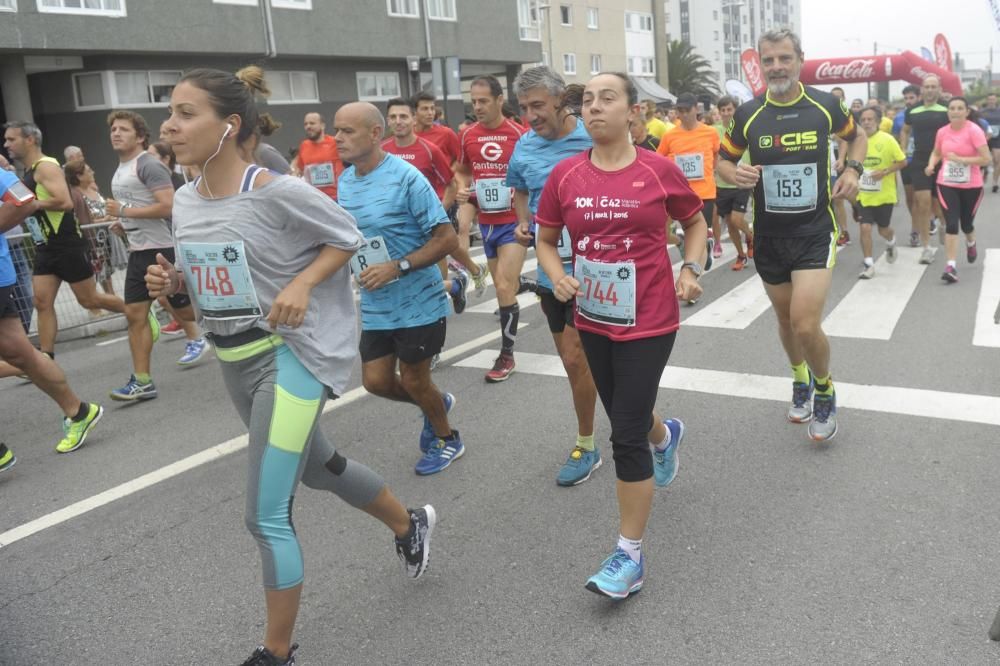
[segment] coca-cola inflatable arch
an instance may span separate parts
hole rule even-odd
[[[800,76],[802,83],[810,85],[824,85],[902,80],[920,85],[925,77],[932,74],[939,77],[943,90],[956,96],[963,93],[960,79],[957,75],[909,51],[893,55],[874,55],[851,58],[814,59],[805,61]],[[745,74],[755,95],[763,93],[766,88],[756,51],[748,48],[741,58]]]

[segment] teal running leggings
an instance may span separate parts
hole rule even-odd
[[[365,466],[340,456],[317,426],[327,390],[302,364],[279,336],[270,336],[236,348],[217,348],[227,389],[236,408],[249,431],[248,470],[245,521],[261,552],[264,588],[279,590],[294,587],[303,581],[303,557],[291,518],[295,490],[300,480],[308,487],[332,492],[354,507],[361,508],[375,500],[385,484],[380,476]]]

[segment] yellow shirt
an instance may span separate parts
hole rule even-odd
[[[872,180],[867,177],[870,172],[888,168],[896,162],[906,160],[905,156],[896,140],[888,133],[878,131],[868,139],[866,156],[864,162],[865,173],[859,183],[860,188],[857,197],[860,204],[865,207],[870,207],[888,204],[895,204],[897,200],[896,179],[895,173],[890,174],[877,181]]]
[[[667,126],[663,121],[655,117],[646,122],[647,133],[655,138],[660,139],[665,132],[668,131]]]
[[[892,134],[893,120],[887,117],[883,116],[880,122],[879,126],[879,130],[888,134]]]

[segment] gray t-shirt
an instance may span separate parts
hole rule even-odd
[[[186,289],[191,297],[204,330],[219,335],[233,335],[256,327],[271,332],[266,318],[278,293],[315,260],[324,244],[353,252],[364,242],[353,217],[326,195],[295,177],[279,176],[255,190],[217,199],[203,198],[191,183],[176,191],[173,210],[174,240],[178,265],[184,269]],[[357,350],[357,316],[350,281],[349,269],[347,265],[312,290],[304,323],[298,329],[279,326],[276,332],[281,335],[299,360],[321,382],[339,395],[346,389]]]
[[[163,189],[174,190],[169,169],[151,154],[142,151],[135,159],[120,163],[112,179],[113,198],[122,203],[129,203],[136,207],[147,207],[157,203],[154,192]],[[132,218],[126,217],[121,219],[122,225],[127,235],[130,250],[160,249],[173,246],[170,218]]]

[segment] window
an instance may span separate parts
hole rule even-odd
[[[440,20],[457,21],[456,0],[428,0],[427,10],[429,19]]]
[[[597,54],[592,54],[590,58],[590,71],[592,75],[598,74],[602,71],[601,62],[601,55]]]
[[[518,0],[519,35],[521,40],[530,41],[540,41],[539,14],[538,0]]]
[[[356,76],[359,101],[383,101],[400,95],[400,81],[398,72],[358,72]]]
[[[646,76],[655,75],[655,66],[653,58],[639,57],[632,57],[628,59],[628,73],[634,75]]]
[[[257,0],[211,0],[216,4],[227,4],[238,5],[253,6],[257,6],[258,4]]]
[[[641,67],[641,74],[655,75],[655,66],[653,58],[642,58]]]
[[[392,16],[419,18],[420,14],[418,0],[387,0],[388,14]]]
[[[719,40],[719,32],[717,31],[713,31],[714,35],[714,40],[717,41]]]
[[[647,14],[634,12],[625,12],[625,26],[627,31],[640,32],[652,32],[652,26],[653,20],[651,14]],[[685,18],[682,12],[682,20]]]
[[[312,0],[271,0],[271,3],[274,8],[283,8],[307,10],[312,10]]]
[[[76,110],[125,107],[162,107],[169,103],[171,92],[182,76],[180,71],[107,71],[73,74],[74,98]]]
[[[309,71],[268,71],[267,80],[272,93],[269,99],[269,104],[319,103],[317,76],[315,72]]]
[[[572,75],[576,75],[576,57],[574,53],[565,53],[563,57],[563,69],[565,74]]]
[[[599,15],[598,8],[588,7],[587,10],[587,27],[590,29],[595,29],[595,30],[599,28]]]
[[[100,16],[122,17],[126,15],[125,0],[38,0],[38,11],[42,12],[93,15]]]
[[[542,54],[542,64],[546,66],[550,66],[550,57],[548,52],[543,51]]]
[[[0,0],[0,11],[4,11],[17,12],[17,7],[16,0]]]
[[[718,20],[718,12],[717,10],[713,10],[713,20]]]
[[[560,5],[560,19],[561,25],[566,26],[572,26],[572,7],[568,5]]]

